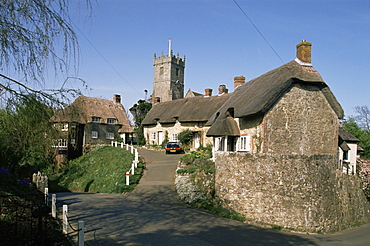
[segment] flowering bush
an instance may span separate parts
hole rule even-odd
[[[0,175],[9,175],[10,174],[9,170],[3,167],[1,167],[0,170]]]
[[[19,180],[18,183],[26,186],[30,187],[30,183],[24,180]]]
[[[175,186],[180,199],[185,202],[189,204],[192,204],[203,201],[207,199],[206,195],[195,185],[189,177],[185,176],[178,176],[175,181]]]

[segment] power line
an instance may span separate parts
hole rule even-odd
[[[273,51],[275,54],[280,60],[283,64],[285,63],[276,51],[268,41],[262,33],[253,22],[246,13],[237,2],[236,0],[233,0],[234,2],[244,15],[257,31],[264,40]]]
[[[115,72],[118,76],[134,90],[137,94],[141,96],[143,95],[134,88],[136,87],[134,87],[119,73],[113,66],[103,55],[94,45],[84,34],[78,27],[75,23],[71,21],[72,23],[76,28],[89,43],[95,50],[103,59]]]

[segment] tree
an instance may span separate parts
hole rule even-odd
[[[2,139],[0,143],[0,163],[8,168],[13,173],[25,177],[30,177],[32,173],[42,169],[53,163],[52,139],[55,133],[49,121],[53,113],[52,108],[43,103],[36,95],[28,95],[8,103],[8,108],[0,110],[0,138]]]
[[[370,158],[370,130],[364,129],[361,128],[354,117],[349,117],[349,118],[345,120],[342,124],[344,129],[360,140],[359,146],[364,149],[364,152],[362,153],[362,157]]]
[[[355,117],[357,122],[361,128],[366,130],[370,130],[370,111],[368,107],[366,106],[357,106],[353,109],[355,109],[355,111],[358,115]]]
[[[145,100],[140,99],[139,101],[132,106],[129,110],[133,116],[135,125],[135,132],[137,136],[137,139],[138,145],[145,145],[146,143],[144,134],[144,130],[142,124],[141,124],[145,117],[152,107],[152,104],[148,102]]]
[[[0,86],[1,98],[5,100],[16,97],[21,97],[30,93],[38,95],[51,101],[59,102],[69,93],[78,93],[78,91],[62,87],[57,90],[50,90],[36,89],[43,86],[45,73],[49,68],[50,61],[55,73],[68,71],[73,62],[75,69],[79,55],[78,43],[76,35],[70,23],[68,4],[69,0],[12,0],[10,1],[0,1]],[[12,77],[13,73],[22,78],[22,82]],[[89,0],[86,0],[86,5],[91,8]],[[29,84],[33,84],[34,88]]]

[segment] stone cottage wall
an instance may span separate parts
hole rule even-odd
[[[224,206],[244,216],[249,220],[262,224],[277,225],[294,230],[310,232],[330,232],[345,229],[352,225],[370,222],[370,207],[361,189],[358,177],[345,175],[336,170],[336,157],[332,155],[289,155],[267,154],[254,154],[222,152],[216,154],[216,172],[215,185],[216,195]]]
[[[338,117],[330,105],[318,86],[306,84],[301,84],[295,83],[266,114],[262,123],[264,129],[262,137],[262,152],[266,153],[289,154],[336,154],[338,146]]]

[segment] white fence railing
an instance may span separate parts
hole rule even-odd
[[[126,185],[129,185],[130,183],[130,174],[133,175],[134,175],[135,171],[135,167],[136,169],[138,167],[139,159],[138,150],[133,145],[125,144],[122,142],[112,141],[111,144],[111,146],[116,147],[126,148],[126,150],[132,152],[130,153],[135,155],[135,156],[130,169],[126,173]]]

